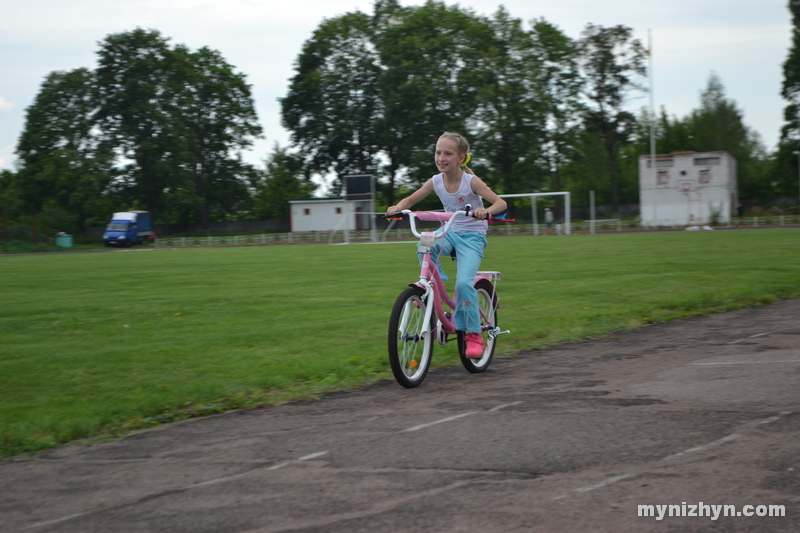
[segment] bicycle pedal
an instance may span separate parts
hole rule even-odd
[[[493,339],[501,335],[510,334],[510,330],[500,331],[500,328],[495,328],[493,329],[488,331],[488,336],[492,339]]]

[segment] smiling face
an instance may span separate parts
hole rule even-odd
[[[442,172],[449,173],[453,173],[460,170],[460,164],[465,160],[466,154],[459,153],[457,144],[454,140],[443,137],[437,141],[435,153],[435,162],[438,169]]]

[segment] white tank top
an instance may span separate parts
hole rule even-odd
[[[472,190],[470,183],[474,176],[465,172],[462,175],[461,183],[456,193],[451,193],[447,191],[444,185],[443,176],[441,173],[432,177],[434,190],[444,206],[445,211],[452,212],[463,210],[467,204],[471,205],[473,210],[479,208],[483,207],[483,201],[481,197]],[[459,233],[470,232],[474,232],[486,234],[488,227],[487,221],[483,220],[479,220],[469,217],[459,217],[454,223],[451,230]]]

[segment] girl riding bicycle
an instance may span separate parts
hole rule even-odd
[[[461,134],[445,132],[438,139],[435,152],[435,164],[440,171],[415,192],[387,209],[386,214],[391,215],[413,206],[432,192],[436,193],[447,212],[461,211],[468,204],[473,206],[472,219],[466,218],[455,221],[450,232],[445,235],[443,242],[432,249],[433,257],[448,255],[454,250],[457,258],[457,273],[456,284],[457,306],[454,318],[457,330],[466,332],[466,357],[481,358],[483,349],[477,291],[473,286],[473,280],[479,269],[487,243],[486,234],[488,227],[487,218],[491,215],[498,215],[506,210],[507,204],[466,166],[470,158],[468,141]],[[488,208],[483,208],[483,198],[491,204]],[[438,265],[444,279],[448,279]]]

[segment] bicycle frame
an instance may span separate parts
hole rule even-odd
[[[421,240],[416,251],[423,254],[419,281],[408,285],[422,288],[425,292],[426,310],[421,335],[429,335],[432,315],[434,310],[445,334],[456,334],[455,319],[447,316],[443,304],[447,305],[451,311],[455,311],[458,294],[454,293],[453,298],[449,297],[437,265],[440,259],[432,255],[432,248],[436,245],[436,241],[441,241],[450,230],[455,220],[460,216],[468,216],[469,211],[458,211],[454,213],[418,211],[414,212],[405,209],[402,213],[409,216],[411,233]],[[421,220],[432,220],[445,223],[440,232],[418,232],[415,221],[418,217]],[[501,278],[500,272],[478,272],[474,280],[485,279],[490,281],[494,287]],[[491,324],[497,303],[491,307],[488,318],[481,309],[481,314],[486,323]],[[493,337],[501,333],[497,327],[487,333]],[[405,332],[406,324],[400,324],[401,331]]]

